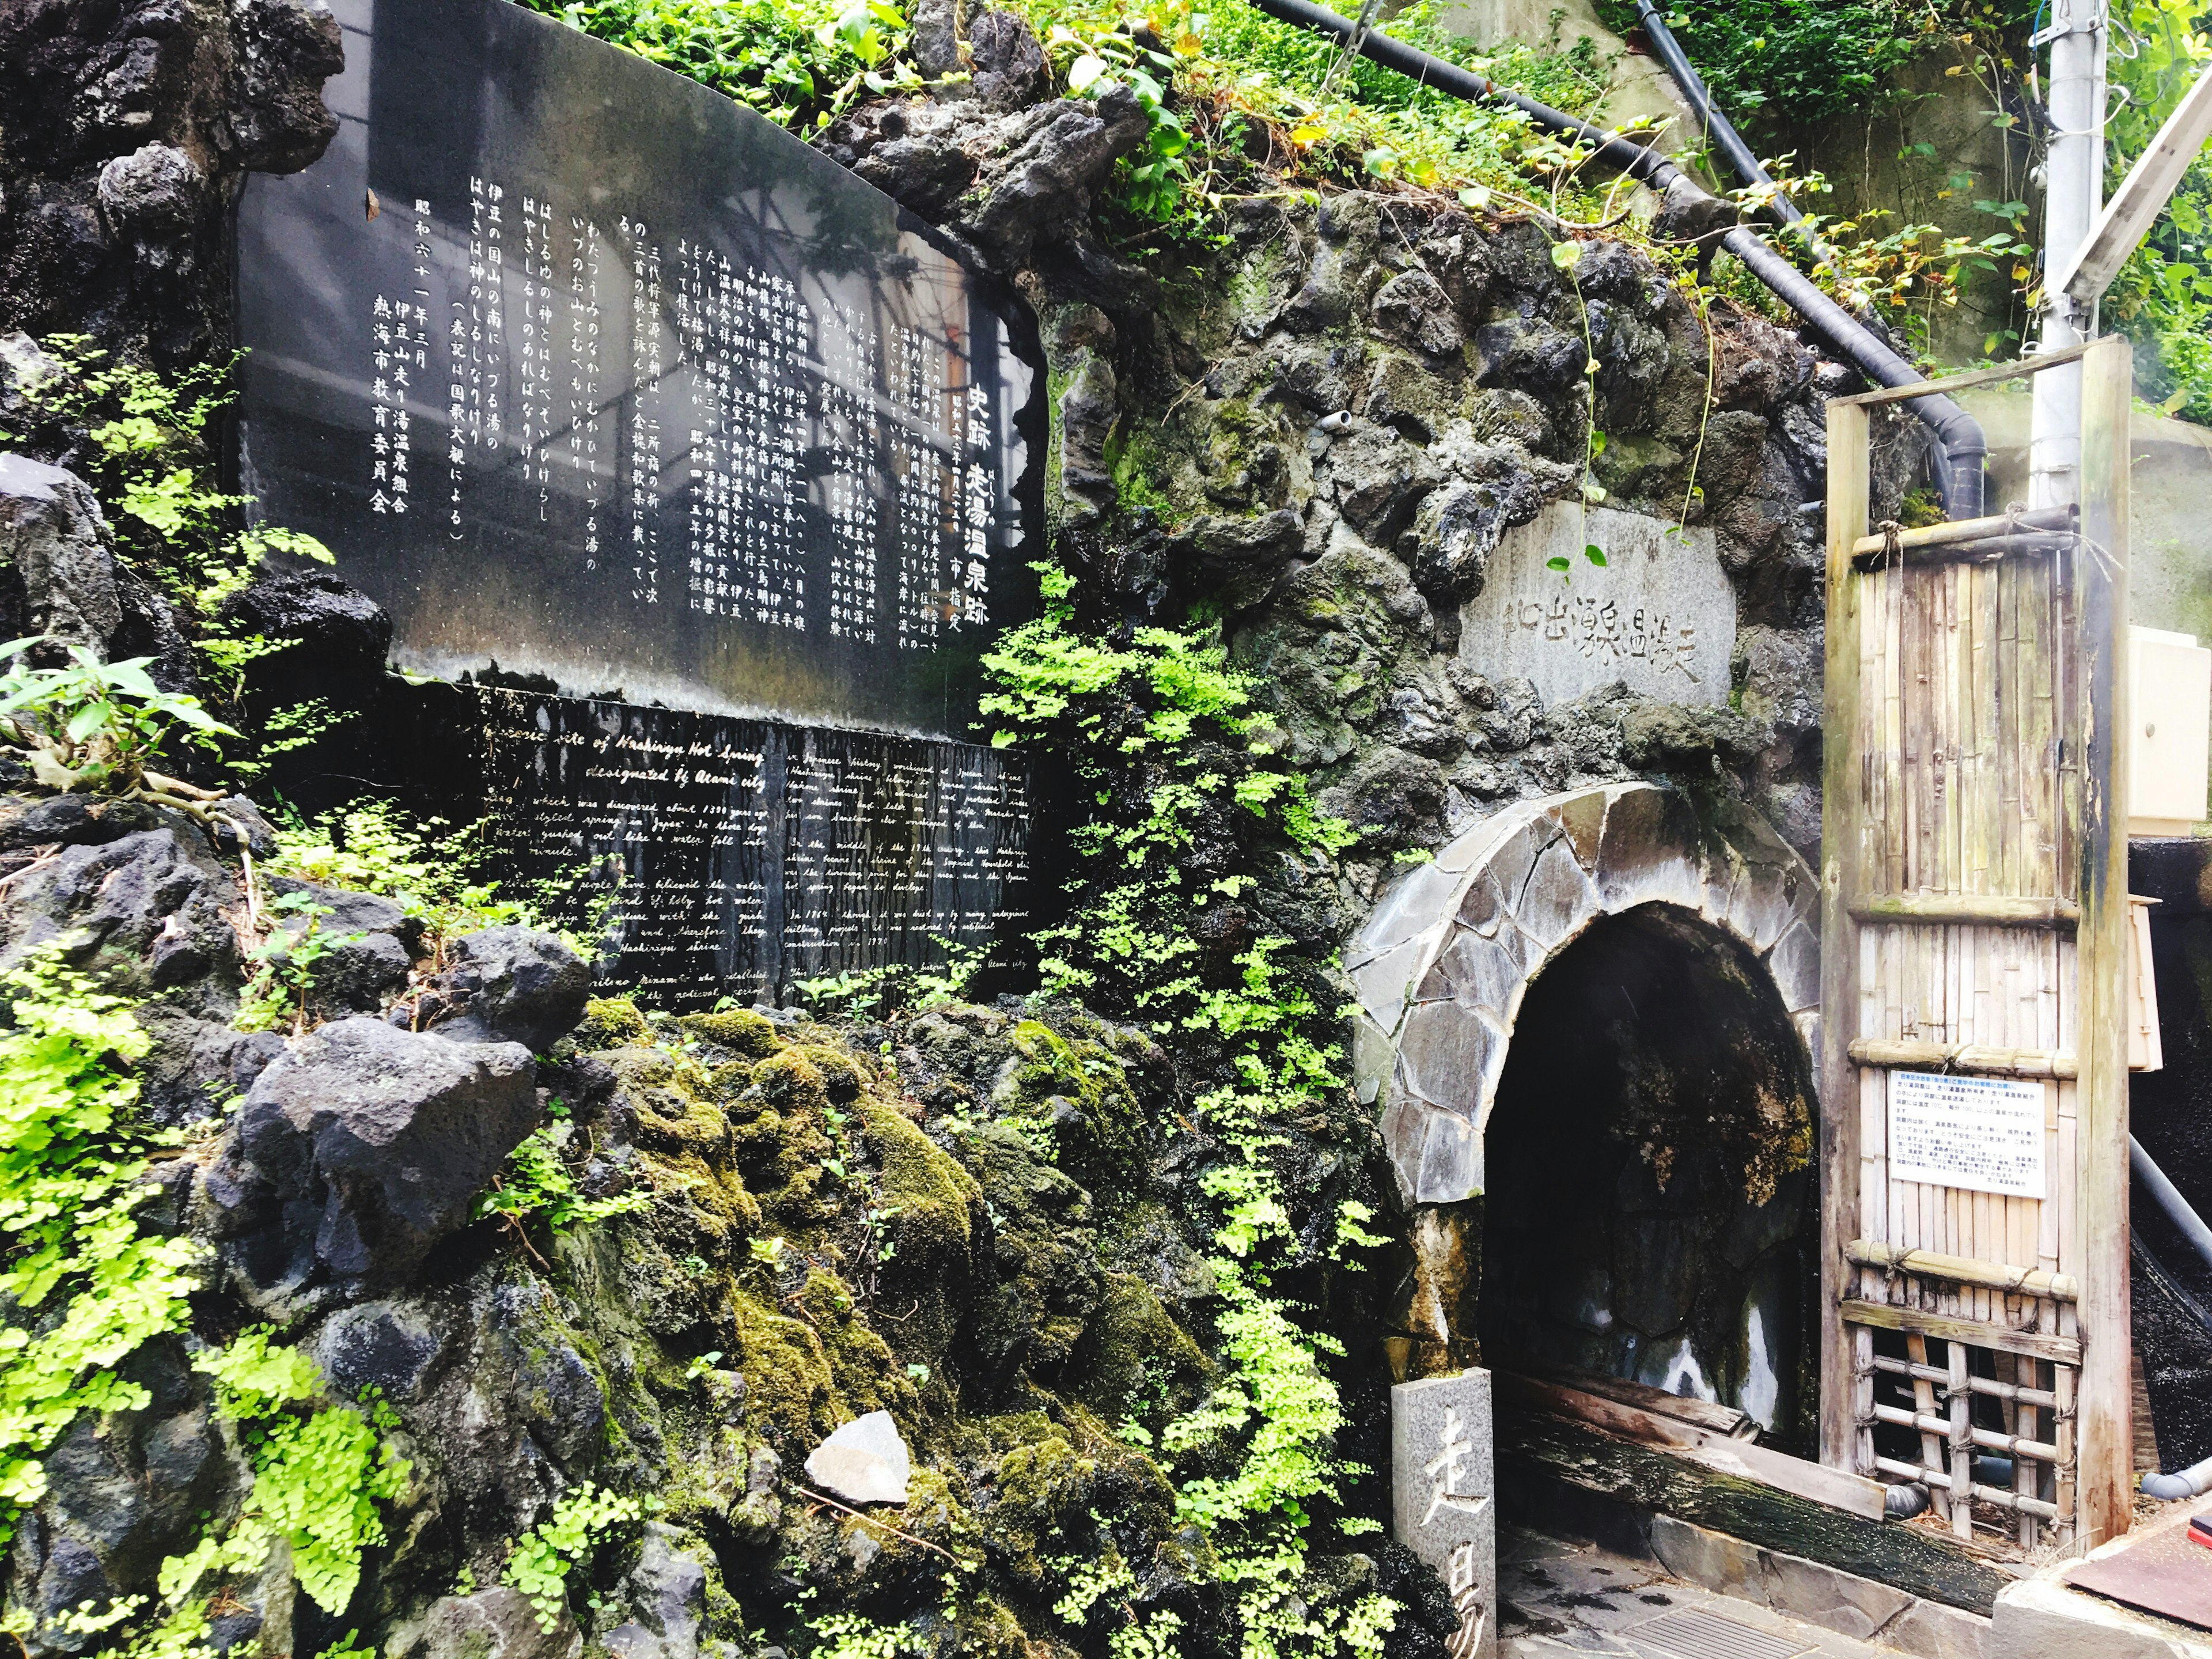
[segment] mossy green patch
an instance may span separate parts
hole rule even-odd
[[[647,1019],[633,1001],[625,998],[593,999],[586,1003],[584,1018],[567,1040],[579,1054],[645,1042],[649,1034]]]
[[[679,1024],[688,1036],[747,1058],[760,1059],[773,1054],[783,1045],[774,1023],[751,1010],[732,1010],[722,1012],[690,1014],[680,1018]]]

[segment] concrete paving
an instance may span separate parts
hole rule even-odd
[[[1507,1529],[1498,1537],[1499,1659],[1564,1659],[1567,1656],[1619,1656],[1620,1659],[1897,1659],[1895,1651],[1794,1620],[1753,1603],[1717,1594],[1670,1576],[1656,1564],[1611,1554],[1590,1545],[1560,1541],[1531,1532]]]

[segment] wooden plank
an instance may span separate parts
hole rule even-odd
[[[1907,1251],[1880,1241],[1852,1240],[1844,1247],[1847,1260],[1887,1272],[1914,1273],[2000,1291],[2072,1301],[2078,1297],[2078,1287],[2071,1278],[2002,1264],[1923,1251]]]
[[[1862,580],[1852,569],[1849,550],[1868,527],[1870,485],[1868,413],[1832,400],[1828,407],[1827,564],[1823,729],[1832,735],[1823,757],[1821,1108],[1820,1129],[1821,1226],[1819,1389],[1821,1462],[1838,1470],[1857,1466],[1852,1356],[1839,1308],[1854,1286],[1838,1245],[1859,1234],[1860,1149],[1857,1074],[1847,1046],[1858,1031],[1857,937],[1847,907],[1862,885],[1864,794],[1853,739],[1860,734]]]
[[[2081,1077],[2078,1088],[2075,1187],[2083,1256],[2075,1270],[2083,1287],[2076,1315],[2084,1350],[2076,1425],[2078,1522],[2091,1548],[2126,1531],[2131,1516],[2131,1447],[2128,1431],[2131,1340],[2128,1247],[2128,963],[2130,912],[2127,892],[2128,688],[2126,637],[2132,368],[2130,343],[2117,336],[2096,343],[2083,357],[2081,426],[2082,532],[2086,547],[2079,574],[2080,647],[2087,717],[2082,781],[2079,965]]]
[[[1929,1042],[1862,1039],[1849,1044],[1852,1060],[1861,1066],[1905,1069],[1946,1071],[1983,1075],[2070,1079],[2079,1074],[2076,1056],[2063,1051],[2004,1049],[1969,1044],[1954,1045]]]
[[[2047,1359],[2063,1366],[2078,1368],[2082,1363],[2082,1345],[2073,1338],[2019,1331],[1914,1309],[1905,1309],[1856,1298],[1844,1302],[1840,1311],[1844,1322],[1897,1330]]]
[[[1950,395],[1960,390],[2025,378],[2083,358],[2096,343],[2089,343],[2011,364],[1947,376],[1939,380],[1921,382],[1899,387],[1885,387],[1831,400],[1830,410],[1844,404],[1863,409],[1932,395]]]
[[[1543,1366],[1522,1366],[1509,1374],[1530,1385],[1549,1385],[1607,1400],[1642,1413],[1669,1418],[1709,1434],[1735,1439],[1756,1439],[1760,1431],[1757,1421],[1746,1412],[1714,1402],[1675,1395],[1634,1381]]]
[[[1994,1553],[1924,1527],[1881,1522],[1693,1462],[1666,1449],[1622,1440],[1590,1426],[1553,1415],[1500,1406],[1494,1431],[1499,1503],[1509,1510],[1540,1517],[1571,1499],[1583,1515],[1592,1500],[1608,1500],[1638,1513],[1661,1512],[1784,1553],[1812,1559],[1912,1594],[1987,1616],[1997,1592],[2016,1576]]]
[[[1885,1515],[1886,1491],[1881,1482],[1798,1458],[1734,1436],[1720,1433],[1667,1413],[1648,1411],[1563,1383],[1500,1371],[1492,1375],[1496,1401],[1504,1405],[1560,1416],[1630,1441],[1666,1449],[1723,1474],[1758,1481],[1800,1498],[1879,1522]]]
[[[2073,538],[2070,532],[2047,532],[2007,535],[1984,535],[1974,540],[1951,540],[1892,550],[1876,537],[1873,550],[1863,549],[1854,553],[1853,566],[1862,571],[1895,568],[1911,568],[1972,564],[1993,566],[2004,560],[2062,556],[2072,550]]]
[[[2033,927],[2070,931],[2079,924],[2080,908],[2072,900],[2043,896],[1933,891],[1869,894],[1852,906],[1853,920],[1869,922]]]

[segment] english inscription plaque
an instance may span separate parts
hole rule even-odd
[[[415,698],[422,763],[380,784],[489,815],[503,869],[536,878],[580,859],[624,870],[621,980],[656,994],[757,991],[822,970],[933,959],[939,939],[973,943],[1021,885],[1025,808],[1018,761],[971,746],[980,655],[1035,594],[1027,527],[1041,522],[1043,373],[1025,315],[1009,295],[963,269],[917,221],[805,144],[724,96],[505,0],[334,0],[348,63],[325,94],[342,126],[325,157],[301,175],[253,178],[238,210],[237,332],[247,352],[237,441],[240,479],[262,519],[316,536],[394,620],[394,665],[416,678],[487,683]]]

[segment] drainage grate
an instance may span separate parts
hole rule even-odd
[[[1628,1633],[1639,1645],[1650,1644],[1656,1659],[1795,1659],[1813,1650],[1812,1645],[1798,1638],[1752,1628],[1734,1620],[1697,1609],[1680,1609],[1632,1628]]]

